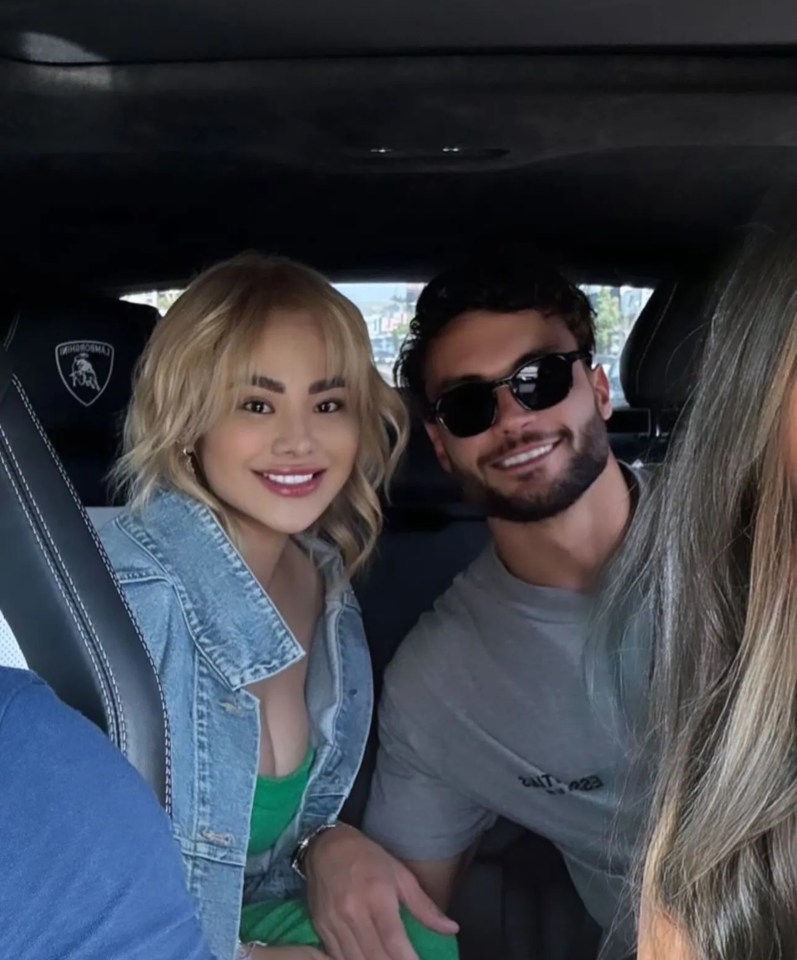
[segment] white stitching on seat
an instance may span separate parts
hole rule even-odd
[[[4,345],[6,349],[10,348],[19,326],[20,316],[19,311],[17,311],[14,316],[5,338]]]
[[[165,770],[164,775],[164,804],[167,811],[172,812],[172,796],[171,733],[165,699],[155,663],[141,633],[133,611],[113,569],[103,545],[75,490],[73,485],[51,443],[41,425],[18,377],[12,375],[12,383],[24,405],[32,422],[59,472],[70,496],[79,512],[117,593],[126,611],[142,649],[151,668],[160,704],[164,735]]]
[[[129,617],[151,669],[161,706],[161,718],[163,722],[163,730],[165,761],[164,782],[164,804],[167,811],[171,812],[172,800],[171,731],[166,703],[155,663],[145,642],[124,592],[121,587],[103,546],[92,523],[47,435],[42,428],[25,391],[17,376],[11,376],[12,383],[28,414],[60,474],[73,501],[79,512],[116,591]],[[118,703],[120,708],[120,719],[123,726],[125,721],[122,705],[115,682],[113,681]],[[92,623],[93,631],[104,660],[107,665],[107,660]],[[113,674],[108,663],[109,672],[113,680]],[[126,730],[123,734],[126,744]],[[67,571],[67,578],[72,582]],[[78,595],[78,600],[85,611]]]
[[[73,501],[80,514],[117,593],[128,615],[152,671],[161,707],[164,736],[165,768],[164,787],[164,804],[167,811],[171,812],[172,800],[171,732],[164,695],[155,663],[141,633],[131,607],[114,571],[96,531],[47,435],[43,430],[24,389],[17,376],[12,375],[12,383],[24,405],[32,422],[56,466]]]
[[[108,672],[108,675],[115,698],[114,702],[119,705],[119,747],[125,753],[127,749],[127,735],[124,711],[121,707],[121,699],[113,669],[102,646],[96,629],[70,574],[44,518],[29,487],[5,432],[0,424],[0,435],[3,439],[8,453],[17,471],[19,479],[28,495],[32,508],[57,559],[62,573],[72,590],[74,599],[83,615],[97,646],[97,654]],[[106,704],[108,709],[113,704]]]
[[[12,488],[22,508],[31,529],[38,544],[42,555],[45,559],[60,593],[90,656],[99,682],[105,710],[110,723],[114,724],[111,700],[107,690],[94,652],[70,599],[65,592],[60,577],[55,569],[37,530],[30,513],[22,497],[4,456],[0,453],[0,462],[7,475]],[[6,447],[10,452],[10,446],[4,431],[0,425],[0,433],[5,441]]]

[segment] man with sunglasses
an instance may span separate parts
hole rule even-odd
[[[379,716],[380,750],[364,826],[373,843],[345,826],[324,833],[308,852],[311,904],[333,960],[414,960],[398,921],[401,906],[444,933],[450,929],[433,904],[446,909],[456,882],[484,831],[501,815],[552,841],[563,855],[574,884],[592,916],[608,932],[605,958],[625,957],[633,947],[633,930],[618,920],[622,889],[637,828],[638,807],[627,793],[631,733],[620,723],[613,666],[597,652],[590,663],[590,612],[597,585],[625,535],[644,478],[618,463],[609,446],[606,422],[611,413],[610,390],[603,368],[591,366],[595,337],[593,312],[584,293],[545,263],[513,260],[469,263],[441,274],[424,289],[397,367],[398,381],[423,417],[440,465],[460,481],[467,498],[484,509],[492,542],[411,631],[387,671]]]

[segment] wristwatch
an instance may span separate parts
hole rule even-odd
[[[291,861],[291,865],[294,871],[299,875],[302,880],[306,881],[307,877],[304,868],[304,861],[310,844],[319,836],[323,833],[338,826],[337,821],[321,824],[301,839],[295,850]]]

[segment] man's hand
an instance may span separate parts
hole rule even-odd
[[[310,911],[316,930],[332,960],[419,960],[406,935],[398,910],[403,905],[425,926],[439,933],[453,935],[459,930],[457,924],[446,917],[422,889],[413,873],[403,864],[354,828],[342,824],[321,834],[311,844],[305,856]]]

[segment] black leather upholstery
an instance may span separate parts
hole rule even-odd
[[[621,355],[620,376],[627,401],[631,407],[651,411],[657,416],[666,411],[680,410],[685,406],[694,383],[705,330],[706,312],[712,284],[703,276],[686,276],[673,280],[662,281],[657,287],[631,330]]]
[[[168,810],[171,802],[168,725],[163,700],[153,665],[114,578],[104,552],[76,494],[42,428],[18,379],[13,376],[8,356],[0,348],[0,607],[30,667],[52,686],[59,697],[104,729],[125,756],[143,775]]]
[[[23,296],[4,310],[0,328],[13,367],[83,503],[100,507],[108,502],[105,478],[118,452],[122,419],[130,397],[132,372],[159,314],[154,308],[98,296],[61,292],[57,296],[44,293]]]
[[[391,490],[390,502],[385,508],[385,526],[373,560],[356,585],[371,649],[378,692],[382,673],[402,640],[423,612],[431,608],[436,598],[447,589],[454,577],[475,558],[487,542],[488,535],[482,512],[463,501],[460,484],[440,467],[421,421],[414,420],[406,453]]]

